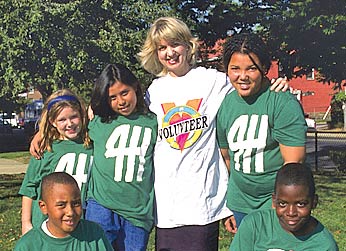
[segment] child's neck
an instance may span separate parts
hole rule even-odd
[[[41,228],[43,231],[45,233],[49,236],[53,238],[60,239],[58,238],[62,238],[60,237],[54,236],[49,230],[47,226],[48,220],[48,219],[46,220],[42,223]]]
[[[311,234],[315,229],[318,223],[316,219],[315,218],[310,216],[310,218],[308,222],[307,222],[303,228],[295,232],[292,232],[293,235],[297,237],[305,236]]]

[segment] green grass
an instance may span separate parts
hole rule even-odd
[[[319,197],[319,206],[313,211],[313,215],[323,223],[333,234],[338,244],[341,251],[346,251],[346,175],[342,175],[322,174],[315,174],[317,190]],[[20,236],[21,229],[20,224],[20,219],[21,199],[17,194],[23,177],[22,173],[17,175],[0,175],[0,251],[12,251],[16,241]],[[223,251],[228,249],[231,239],[231,235],[224,230],[220,225],[219,250]],[[21,152],[19,153],[0,153],[0,158],[13,158],[26,164],[29,158],[28,152]],[[148,250],[154,251],[154,237],[151,233]]]
[[[14,152],[4,153],[0,153],[0,158],[11,159],[21,162],[25,164],[28,164],[31,156],[29,152],[27,151],[22,151],[18,152]]]

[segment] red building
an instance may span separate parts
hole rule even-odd
[[[319,82],[315,79],[316,75],[316,71],[312,68],[311,74],[300,77],[294,78],[289,80],[289,84],[291,88],[291,92],[295,94],[300,101],[302,105],[305,112],[310,114],[313,118],[317,114],[326,113],[330,105],[332,97],[337,91],[333,90],[334,84],[331,84]],[[278,77],[279,73],[278,64],[274,61],[268,74],[268,78],[274,78]]]

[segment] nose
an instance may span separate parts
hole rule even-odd
[[[292,205],[289,205],[287,209],[287,215],[290,216],[296,216],[297,213],[296,206]]]
[[[170,46],[168,46],[167,49],[167,55],[169,56],[173,56],[175,53],[174,49]]]
[[[126,101],[123,97],[119,97],[118,102],[118,104],[122,106],[123,105],[125,105]]]
[[[71,126],[73,123],[71,119],[67,119],[66,122],[67,126]]]
[[[67,206],[66,204],[65,210],[65,214],[68,216],[73,216],[75,212],[74,213],[74,209],[72,205],[68,204]]]
[[[243,80],[244,80],[248,79],[248,75],[246,70],[240,70],[239,74],[239,78]]]

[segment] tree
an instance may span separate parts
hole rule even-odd
[[[0,93],[0,97],[11,93],[12,99],[16,99],[18,93],[25,91],[29,85],[38,89],[45,98],[54,91],[61,88],[71,88],[83,96],[88,97],[95,79],[100,73],[105,64],[115,62],[123,63],[136,73],[139,78],[144,79],[145,74],[137,61],[136,56],[142,43],[147,29],[152,21],[157,17],[163,15],[173,15],[175,11],[166,4],[156,3],[152,1],[136,0],[113,1],[107,0],[80,0],[70,1],[58,0],[54,1],[32,0],[16,0],[10,1],[0,0],[0,9],[1,19],[0,36],[1,42],[0,53],[2,60],[0,67],[0,81],[3,87]]]
[[[272,8],[268,8],[268,18],[263,23],[268,39],[273,46],[280,50],[274,51],[276,57],[280,59],[285,73],[289,76],[293,76],[305,74],[314,67],[321,75],[319,80],[328,83],[335,82],[336,88],[341,89],[341,85],[346,78],[346,39],[345,35],[346,25],[346,5],[337,0],[331,0],[327,1],[319,0],[310,0],[306,1],[276,1]]]
[[[341,91],[335,95],[333,99],[334,103],[334,107],[336,107],[336,111],[340,107],[343,112],[343,119],[344,131],[346,131],[346,91]],[[337,118],[336,121],[334,122],[337,122]],[[338,105],[339,107],[337,107]]]
[[[267,39],[274,57],[280,60],[283,69],[283,73],[289,77],[299,76],[314,68],[320,72],[320,81],[335,83],[338,89],[346,78],[346,45],[345,41],[346,19],[346,5],[337,0],[313,0],[295,1],[283,0],[279,1],[267,0],[258,1],[250,0],[239,0],[235,1],[225,0],[210,1],[192,0],[177,4],[184,18],[189,18],[195,21],[194,30],[207,45],[213,45],[218,39],[227,37],[231,33],[243,30],[255,30]]]

